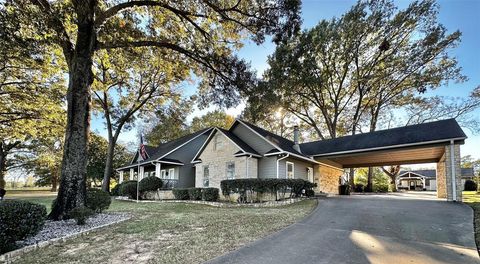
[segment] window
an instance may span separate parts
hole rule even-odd
[[[203,186],[205,187],[209,187],[209,167],[207,166],[203,166]]]
[[[214,147],[213,145],[214,150],[217,150],[221,148],[223,142],[222,141],[221,135],[217,134],[214,139]]]
[[[233,162],[227,162],[226,165],[226,178],[229,179],[234,179],[235,177],[235,163]]]
[[[170,168],[172,169],[169,169],[169,176],[168,174],[169,178],[170,179],[175,179],[175,172],[174,168]]]
[[[286,178],[291,179],[295,178],[294,177],[294,163],[290,162],[286,162]]]
[[[161,170],[160,176],[162,176],[159,178],[166,179],[167,174],[166,170]]]

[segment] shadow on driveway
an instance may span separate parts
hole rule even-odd
[[[480,263],[474,239],[473,224],[473,212],[470,207],[460,203],[451,203],[411,193],[407,195],[362,195],[342,196],[320,199],[317,208],[305,219],[281,231],[227,254],[211,260],[209,263],[385,263]]]

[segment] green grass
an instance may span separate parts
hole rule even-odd
[[[462,195],[463,197],[463,202],[470,206],[473,209],[474,213],[474,227],[475,237],[477,248],[480,253],[480,193],[478,193],[474,191],[463,191]]]
[[[283,228],[301,219],[311,212],[316,204],[316,200],[307,200],[291,205],[274,208],[219,208],[202,205],[178,203],[138,203],[123,201],[113,201],[109,212],[127,212],[133,215],[132,219],[116,225],[93,232],[86,236],[69,240],[59,245],[53,245],[25,255],[14,263],[121,263],[125,262],[140,263],[200,263],[238,248],[245,244],[258,239]],[[53,198],[49,197],[25,199],[48,205]]]

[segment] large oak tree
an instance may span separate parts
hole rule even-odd
[[[10,0],[5,3],[12,10],[22,10],[21,15],[16,17],[15,23],[31,30],[40,41],[48,42],[61,48],[68,68],[67,115],[67,122],[60,188],[56,203],[49,216],[52,219],[62,219],[68,211],[84,204],[86,191],[85,184],[87,159],[86,155],[91,111],[91,86],[94,80],[92,68],[94,55],[101,49],[112,53],[116,49],[139,47],[153,47],[178,53],[191,67],[191,71],[201,78],[200,90],[205,100],[229,106],[238,101],[237,91],[251,84],[252,74],[247,71],[248,65],[237,58],[233,53],[235,49],[241,46],[241,40],[246,37],[250,37],[257,43],[264,41],[265,35],[272,34],[278,43],[299,27],[299,0],[284,0],[280,1],[258,0],[212,1],[208,0],[186,1],[110,1],[88,0],[57,1],[39,0]]]

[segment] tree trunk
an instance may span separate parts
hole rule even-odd
[[[69,83],[67,97],[67,123],[65,141],[61,172],[60,186],[56,202],[49,216],[50,219],[57,220],[64,219],[71,210],[85,204],[86,186],[87,150],[87,145],[90,122],[91,99],[90,92],[90,87],[93,81],[92,62],[96,39],[96,34],[94,28],[94,5],[95,1],[78,2],[76,7],[77,17],[77,39],[74,52],[69,61]]]
[[[109,186],[110,188],[110,181],[113,171],[113,161],[114,153],[116,142],[116,137],[111,137],[113,138],[109,138],[108,149],[105,166],[103,183],[102,184],[102,190],[108,192],[110,191]]]
[[[354,190],[355,185],[354,180],[355,169],[354,168],[350,168],[349,171],[349,184],[351,188],[351,190]]]
[[[390,176],[390,183],[392,192],[397,192],[395,178],[397,177],[393,176],[394,177]]]
[[[6,185],[5,177],[6,173],[6,158],[4,154],[2,149],[0,148],[0,187],[1,189],[5,189]],[[1,147],[1,144],[0,146]]]
[[[58,178],[57,171],[55,171],[55,174],[52,174],[51,181],[51,186],[52,184],[51,191],[52,192],[57,192]]]
[[[374,168],[370,167],[368,169],[367,183],[366,190],[364,191],[368,192],[372,192],[373,190],[373,169]]]

